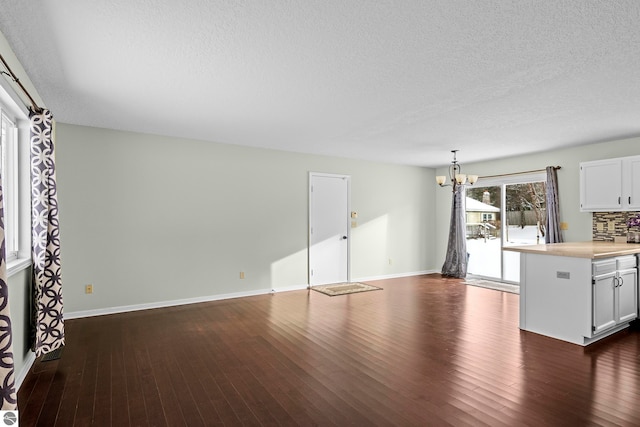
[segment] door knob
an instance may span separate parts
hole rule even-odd
[[[347,236],[342,236],[342,239],[345,240],[347,239]]]

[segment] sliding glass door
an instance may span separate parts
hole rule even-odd
[[[501,242],[502,234],[501,224],[502,220],[502,186],[484,186],[483,187],[467,188],[466,195],[466,220],[467,252],[469,253],[468,272],[475,275],[492,278],[501,278],[502,264],[501,258],[502,246]]]
[[[531,245],[544,243],[544,238],[546,219],[546,182],[531,182],[505,185],[506,204],[505,221],[503,247]],[[503,265],[503,281],[519,282],[520,264],[520,253],[507,251],[502,251]]]
[[[544,173],[537,173],[482,179],[472,187],[467,187],[466,196],[467,248],[469,255],[468,273],[474,275],[501,281],[519,283],[520,259],[518,253],[503,250],[504,247],[544,243],[546,216],[546,192],[545,183],[546,177]]]

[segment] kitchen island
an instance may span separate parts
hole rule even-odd
[[[636,255],[640,253],[640,245],[634,244],[592,241],[539,245],[504,247],[504,250],[520,252],[520,329],[537,333],[584,346],[624,329],[638,316],[638,275]]]

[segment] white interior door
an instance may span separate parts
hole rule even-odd
[[[309,282],[311,286],[349,281],[349,200],[350,176],[312,173],[310,177],[309,242]]]

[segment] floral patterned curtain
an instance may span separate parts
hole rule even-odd
[[[32,241],[34,317],[32,348],[37,358],[64,345],[64,330],[59,231],[54,145],[52,137],[53,118],[49,109],[38,113],[31,113],[31,169],[32,191]]]
[[[15,376],[12,343],[12,331],[9,304],[9,293],[7,280],[6,263],[6,252],[4,226],[4,220],[3,197],[1,179],[0,180],[0,397],[1,399],[0,410],[17,410],[17,399],[15,387]]]

